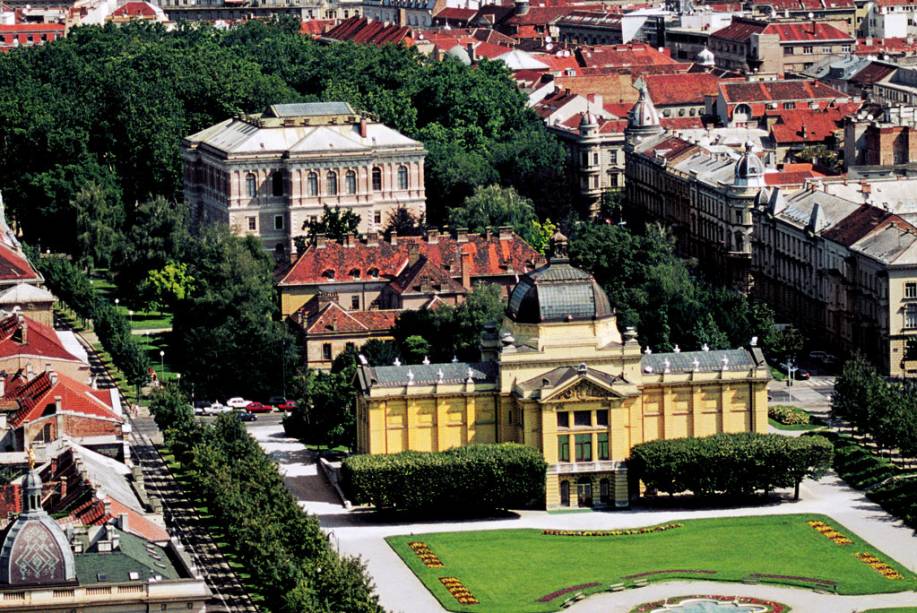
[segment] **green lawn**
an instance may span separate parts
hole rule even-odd
[[[548,602],[537,602],[540,597],[572,586],[595,582],[599,586],[581,590],[594,593],[616,583],[633,583],[625,576],[668,569],[670,573],[644,576],[649,581],[696,577],[726,581],[739,581],[754,573],[810,578],[835,581],[841,594],[863,594],[917,589],[917,577],[828,517],[813,515],[782,515],[682,521],[680,527],[658,533],[608,537],[551,536],[529,529],[441,533],[388,537],[387,542],[449,611],[526,612],[556,611],[570,593]],[[872,552],[899,571],[904,579],[890,581],[855,557],[856,552]],[[442,577],[457,577],[479,601],[479,605],[461,606],[438,579]],[[837,545],[805,522],[816,518],[831,525],[853,541],[850,545]],[[407,543],[422,540],[443,563],[444,568],[427,568]],[[812,587],[807,581],[771,578],[758,580]],[[690,574],[683,570],[712,570],[715,574]]]
[[[157,376],[162,377],[164,372],[164,377],[166,381],[174,380],[176,372],[170,367],[170,350],[168,346],[167,334],[160,333],[135,337],[143,350],[145,351]],[[161,358],[159,354],[162,350],[165,355]]]
[[[801,424],[795,424],[789,425],[783,424],[771,418],[768,419],[770,425],[780,430],[793,431],[807,431],[825,429],[824,425],[819,423]]]

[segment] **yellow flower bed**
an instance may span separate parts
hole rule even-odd
[[[480,603],[457,577],[440,577],[439,580],[459,603],[465,605],[475,605]]]
[[[422,561],[427,568],[442,568],[445,566],[438,557],[432,551],[426,543],[417,541],[408,542],[408,545],[412,550]]]
[[[831,541],[839,545],[848,545],[852,544],[851,539],[836,530],[828,524],[819,520],[810,520],[806,523]]]
[[[866,552],[860,552],[855,555],[859,560],[868,565],[881,574],[887,579],[892,580],[901,580],[902,576],[892,567],[873,554]]]

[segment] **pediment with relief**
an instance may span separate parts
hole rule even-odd
[[[621,395],[612,390],[606,388],[586,379],[581,379],[580,381],[552,395],[543,395],[541,400],[558,401],[575,401],[595,399],[617,398]]]

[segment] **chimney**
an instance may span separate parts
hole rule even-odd
[[[30,361],[26,366],[26,377],[27,381],[30,381],[33,377],[33,369]]]
[[[56,413],[60,413],[62,409],[62,397],[58,395],[54,397],[55,407]]]
[[[439,231],[435,229],[430,229],[427,233],[427,240],[428,244],[433,245],[438,244]]]
[[[393,229],[390,234],[390,238],[389,240],[391,245],[397,245],[398,242],[397,231]]]
[[[415,241],[411,241],[408,247],[408,266],[414,265],[418,261],[420,256],[418,243]]]
[[[379,243],[379,237],[377,231],[369,231],[366,236],[366,247],[377,247]]]
[[[68,491],[68,476],[60,476],[60,484],[59,488],[60,496],[60,501],[66,498]]]
[[[58,375],[55,370],[50,369],[47,371],[52,385],[56,385],[58,381]]]
[[[354,247],[354,234],[351,232],[349,232],[344,235],[344,246],[350,248]]]
[[[508,226],[500,226],[498,229],[498,236],[499,240],[512,240],[513,236],[513,232],[512,227]]]
[[[128,515],[125,513],[119,513],[117,523],[119,529],[122,531],[127,532],[129,528],[129,524]]]
[[[322,233],[316,234],[315,243],[317,249],[321,249],[325,248],[326,244],[326,235]]]
[[[367,123],[365,117],[361,117],[359,121],[359,133],[362,138],[367,138]]]
[[[466,51],[468,55],[470,60],[473,62],[475,61],[475,53],[474,44],[470,42],[466,44]]]
[[[27,321],[24,316],[20,315],[19,317],[20,333],[20,342],[24,345],[28,343],[28,325]]]
[[[471,282],[472,255],[469,248],[463,247],[461,253],[461,263],[462,285],[465,289],[470,291],[472,289]]]
[[[468,228],[458,228],[456,231],[456,242],[461,243],[466,243],[468,240]]]
[[[51,372],[52,370],[52,365],[50,362],[46,362],[45,365],[44,372]]]

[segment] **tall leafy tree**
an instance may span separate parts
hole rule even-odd
[[[449,213],[449,223],[454,227],[463,227],[475,232],[482,232],[486,229],[509,225],[518,234],[527,240],[531,240],[535,230],[537,218],[532,200],[522,196],[512,187],[504,188],[497,185],[476,188],[473,194],[467,198],[461,206],[451,209]]]
[[[120,198],[120,191],[116,186],[110,185],[106,188],[94,182],[90,182],[79,191],[71,203],[76,212],[77,247],[80,259],[91,268],[95,266],[108,267],[112,262],[113,255],[120,246],[122,227],[124,220],[124,211]]]

